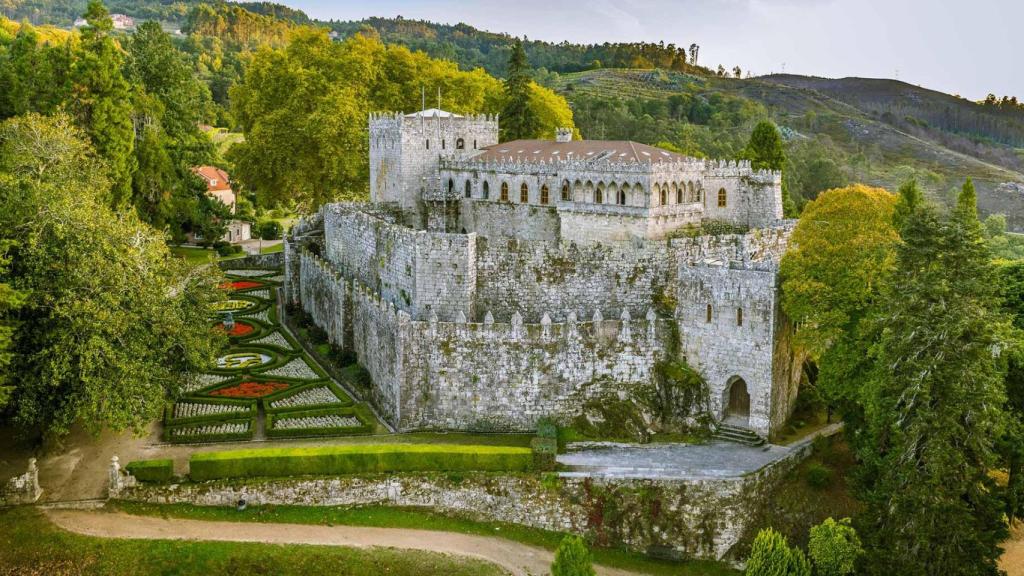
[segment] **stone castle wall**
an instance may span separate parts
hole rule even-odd
[[[459,229],[496,241],[508,238],[514,238],[535,241],[559,241],[561,222],[557,209],[552,206],[542,206],[507,203],[492,201],[468,201],[462,200],[459,207]]]
[[[547,315],[540,324],[523,324],[518,315],[509,323],[463,323],[415,322],[411,324],[409,345],[403,352],[403,367],[406,371],[399,427],[403,429],[441,428],[498,431],[533,430],[539,419],[546,416],[564,420],[579,414],[585,401],[621,391],[628,394],[631,387],[649,382],[654,364],[661,352],[663,331],[654,318],[602,320],[578,322],[570,315],[569,322],[553,323]]]
[[[409,344],[409,324],[411,320],[408,314],[395,308],[394,304],[381,300],[367,288],[354,282],[351,289],[352,307],[352,348],[358,356],[360,364],[368,371],[372,380],[371,399],[383,418],[394,424],[400,421],[399,409],[404,378],[403,352]]]
[[[300,263],[298,276],[300,296],[303,308],[311,317],[314,323],[325,331],[331,343],[342,348],[350,347],[351,343],[346,341],[346,311],[348,307],[348,285],[343,276],[337,272],[325,261],[316,257],[308,252],[303,252],[299,257]]]

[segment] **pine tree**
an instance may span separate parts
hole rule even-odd
[[[504,84],[505,104],[501,114],[501,127],[504,140],[528,139],[537,137],[540,126],[539,118],[530,106],[530,98],[532,93],[530,71],[522,41],[518,40],[513,46],[508,65],[507,75]]]
[[[85,130],[97,151],[108,163],[112,184],[109,203],[114,208],[123,207],[130,198],[134,161],[133,153],[135,136],[129,85],[122,73],[124,58],[121,50],[111,36],[113,25],[109,13],[100,0],[90,0],[84,16],[89,23],[81,32],[81,51],[72,71],[73,93],[72,105],[78,124]]]
[[[786,157],[781,135],[774,123],[766,120],[760,122],[755,126],[748,143],[742,154],[743,158],[750,160],[753,169],[780,171],[785,167]],[[798,210],[788,191],[788,187],[784,182],[783,187],[783,211],[785,217],[794,218],[798,216]]]
[[[810,576],[811,572],[810,565],[805,555],[798,549],[789,547],[785,537],[780,533],[771,528],[760,530],[752,545],[750,557],[747,562],[744,576]]]
[[[859,478],[867,509],[863,517],[868,569],[874,574],[929,575],[998,575],[996,562],[1006,530],[997,488],[987,472],[995,466],[994,439],[1000,437],[1005,397],[999,357],[1008,323],[999,308],[994,271],[977,216],[973,186],[968,181],[949,220],[943,220],[934,207],[918,200],[912,189],[907,190],[896,267],[876,321],[883,330],[872,352],[876,368],[865,395],[868,441],[860,446],[862,465]]]
[[[552,576],[594,576],[596,573],[592,565],[589,550],[581,537],[570,535],[564,538],[559,545],[551,569]]]

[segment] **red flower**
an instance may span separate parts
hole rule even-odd
[[[229,333],[222,322],[216,325],[216,328],[227,333],[229,336],[236,337],[240,337],[245,336],[254,332],[256,328],[252,325],[241,321],[236,321],[232,330]]]
[[[212,391],[209,395],[214,396],[234,398],[260,398],[288,388],[290,384],[279,382],[258,382],[246,381],[233,386]]]
[[[262,283],[253,281],[230,281],[220,284],[218,287],[225,290],[242,290],[264,286]]]

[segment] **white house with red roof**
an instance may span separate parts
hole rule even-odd
[[[206,165],[195,167],[191,170],[206,182],[208,196],[212,196],[229,208],[232,215],[236,213],[236,196],[232,188],[229,175],[221,168]],[[251,222],[233,219],[227,223],[227,230],[222,240],[235,244],[251,239]],[[202,238],[193,238],[193,240],[202,240]]]

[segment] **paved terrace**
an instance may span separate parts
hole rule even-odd
[[[557,457],[557,461],[570,469],[559,474],[568,477],[587,476],[625,478],[691,480],[739,477],[754,472],[797,451],[820,435],[830,435],[839,430],[841,424],[832,424],[789,446],[768,445],[760,447],[752,447],[720,441],[697,445],[689,444],[654,444],[646,445],[612,444],[589,445],[585,444],[570,444],[568,452]]]

